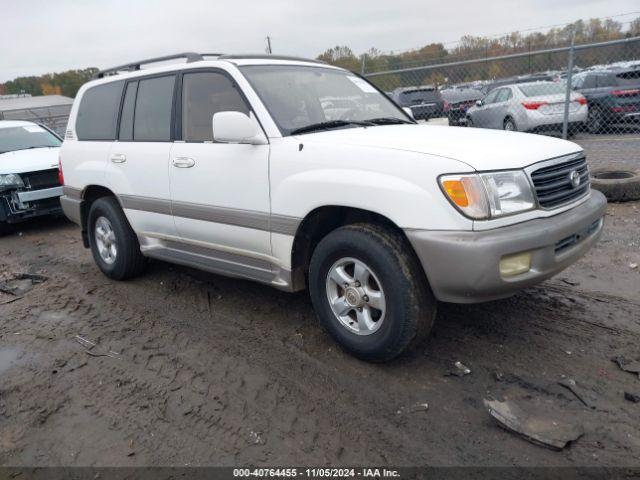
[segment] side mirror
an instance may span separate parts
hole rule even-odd
[[[477,100],[475,103],[475,104],[477,107],[481,107],[483,105],[483,101],[481,100]]]
[[[269,143],[263,133],[254,120],[242,112],[232,111],[223,111],[214,114],[212,120],[213,137],[214,141],[222,143],[246,144],[261,145]]]
[[[408,116],[414,120],[415,120],[415,118],[411,109],[412,108],[406,107],[402,107],[404,111]]]

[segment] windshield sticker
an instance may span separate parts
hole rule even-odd
[[[360,90],[366,93],[377,93],[377,90],[371,85],[365,81],[357,77],[351,76],[347,76],[347,78],[353,82]]]
[[[30,125],[26,126],[23,126],[23,129],[31,133],[40,133],[45,131],[43,128],[37,125]]]

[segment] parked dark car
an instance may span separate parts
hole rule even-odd
[[[468,88],[464,89],[455,88],[440,91],[444,101],[444,112],[448,119],[449,126],[464,126],[467,122],[466,113],[468,109],[476,104],[476,101],[482,99],[484,96],[480,90]]]
[[[443,116],[444,102],[440,92],[433,86],[421,86],[419,87],[408,87],[398,88],[393,91],[391,97],[399,106],[410,108],[415,119],[428,119]]]
[[[611,131],[614,124],[635,122],[640,123],[640,68],[585,71],[575,75],[572,80],[572,88],[585,96],[588,102],[589,110],[587,125],[587,130],[591,133],[597,133]]]

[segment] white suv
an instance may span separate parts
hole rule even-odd
[[[551,277],[578,259],[595,243],[601,231],[606,200],[599,192],[591,191],[584,152],[572,142],[519,133],[420,125],[370,83],[348,71],[314,61],[287,57],[183,54],[109,69],[81,88],[73,106],[61,154],[65,183],[62,204],[66,215],[81,226],[83,238],[100,269],[112,279],[127,279],[142,272],[146,256],[265,283],[292,292],[308,287],[316,311],[323,326],[347,350],[365,360],[382,361],[393,358],[428,335],[435,316],[437,301],[469,303],[501,298]],[[142,69],[141,65],[181,57],[187,62]]]

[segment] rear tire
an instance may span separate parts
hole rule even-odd
[[[309,272],[309,287],[314,309],[324,329],[348,352],[361,359],[374,362],[384,362],[392,359],[422,342],[431,330],[436,315],[436,302],[420,265],[407,241],[398,233],[372,224],[357,224],[339,228],[322,239],[312,254]]]
[[[101,197],[91,205],[88,217],[87,229],[90,247],[95,261],[99,268],[107,277],[117,280],[123,280],[137,276],[143,271],[146,264],[146,258],[142,255],[137,237],[127,220],[125,215],[115,197]]]
[[[587,124],[587,129],[589,133],[593,134],[597,134],[602,132],[605,124],[603,112],[601,108],[597,106],[591,106],[588,111]]]

